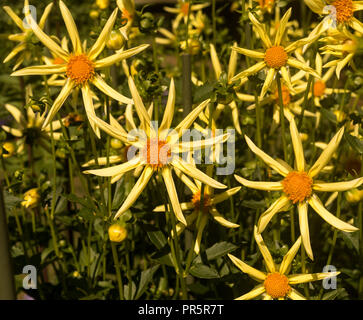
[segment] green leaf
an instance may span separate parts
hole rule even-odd
[[[190,268],[190,274],[198,278],[207,279],[209,279],[220,278],[219,273],[215,269],[203,264],[199,263],[195,264]]]
[[[351,233],[342,231],[341,233],[340,233],[344,241],[350,249],[354,248],[359,255],[359,234],[360,233],[356,232]]]
[[[124,285],[124,294],[125,300],[133,300],[136,292],[136,285],[132,280],[131,287],[131,296],[130,293],[130,285]]]
[[[337,119],[335,114],[331,111],[323,108],[320,108],[322,116],[322,117],[327,119],[331,122],[335,124],[337,123]]]
[[[160,231],[148,231],[147,234],[152,243],[160,250],[161,249],[167,244],[167,240],[164,234]]]
[[[363,154],[363,141],[360,139],[347,133],[345,133],[344,136],[345,138],[348,142],[352,148],[360,154]]]
[[[155,272],[156,272],[160,265],[156,265],[146,270],[142,271],[140,281],[139,286],[135,299],[139,299],[146,290],[147,288],[147,286],[152,279]]]
[[[225,255],[230,252],[233,251],[238,248],[237,246],[231,243],[224,241],[215,244],[211,247],[206,250],[206,254],[208,261],[212,260]],[[196,263],[201,263],[201,257],[197,256],[194,260],[193,264]]]
[[[213,92],[214,87],[214,83],[211,83],[207,82],[201,86],[197,87],[195,90],[193,101],[194,103],[198,103],[210,98]]]

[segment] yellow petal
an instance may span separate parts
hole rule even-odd
[[[74,86],[72,81],[69,78],[65,83],[65,84],[58,96],[55,100],[43,124],[42,129],[45,129],[58,111],[61,108],[65,101],[72,91]]]
[[[200,251],[200,246],[204,229],[208,221],[208,215],[202,215],[198,226],[197,227],[197,236],[195,241],[194,252],[198,255]]]
[[[16,107],[10,104],[5,104],[5,108],[9,111],[17,123],[21,125],[25,125],[25,120],[20,110]]]
[[[45,75],[58,74],[65,73],[67,68],[66,65],[50,65],[52,66],[46,65],[40,65],[38,66],[33,66],[21,69],[12,73],[11,76],[18,76],[39,75]]]
[[[133,100],[124,96],[111,87],[103,80],[101,76],[97,75],[96,74],[92,81],[93,84],[100,90],[107,95],[116,100],[122,103],[127,104],[133,104]]]
[[[228,256],[236,266],[237,267],[243,272],[246,273],[253,278],[259,281],[264,281],[266,277],[266,274],[248,265],[236,257],[230,254],[228,254]]]
[[[313,186],[313,190],[317,191],[328,192],[345,191],[356,188],[363,184],[363,177],[352,180],[343,182],[325,183],[314,183]]]
[[[274,273],[276,269],[275,270],[275,265],[272,257],[260,233],[257,232],[257,226],[255,226],[254,229],[254,235],[256,242],[263,257],[267,267],[268,272],[270,273]]]
[[[114,156],[105,157],[101,157],[97,158],[98,165],[106,165],[109,161],[109,164],[112,164],[120,162],[124,159],[123,156],[114,155]],[[83,164],[82,163],[82,167],[88,167],[96,164],[96,160],[94,159],[92,159]],[[82,172],[85,173],[87,172]]]
[[[263,61],[261,61],[259,62],[247,69],[241,72],[236,75],[231,79],[229,80],[233,82],[239,79],[247,77],[256,73],[263,69],[265,66],[266,68],[266,63]]]
[[[161,132],[170,128],[173,118],[174,114],[175,98],[176,93],[175,92],[175,88],[174,79],[172,78],[170,83],[168,99],[167,102],[162,121],[160,125],[159,130]]]
[[[291,263],[295,257],[300,247],[301,243],[301,236],[300,236],[284,257],[279,269],[279,273],[282,274],[287,274],[290,268],[291,264]]]
[[[95,68],[105,68],[110,66],[124,59],[130,58],[131,57],[139,53],[149,47],[149,44],[145,44],[137,47],[132,48],[125,51],[120,51],[115,54],[97,61],[95,63]]]
[[[235,46],[233,47],[232,48],[232,52],[236,52],[244,55],[250,57],[260,59],[264,59],[265,53],[253,50],[251,50]]]
[[[276,72],[277,71],[273,68],[269,68],[265,79],[264,84],[263,86],[260,94],[259,99],[263,99],[263,98],[268,90],[270,88],[275,76]]]
[[[298,69],[303,70],[317,78],[320,79],[320,77],[318,73],[313,69],[309,67],[305,64],[294,58],[290,57],[289,57],[287,61],[287,64],[293,67]]]
[[[288,276],[289,282],[289,284],[297,284],[309,282],[322,280],[327,278],[339,276],[340,272],[328,272],[326,273],[304,274],[295,274]]]
[[[11,18],[20,29],[24,32],[26,31],[23,24],[23,20],[19,18],[9,6],[4,6],[3,8],[6,12]]]
[[[308,201],[312,208],[328,223],[334,227],[338,229],[347,232],[351,232],[356,231],[359,229],[355,227],[345,222],[344,222],[336,217],[327,210],[321,202],[319,198],[314,194],[313,194]]]
[[[183,183],[191,190],[193,194],[197,193],[199,190],[199,188],[183,173],[179,170],[180,169],[175,168],[175,173],[178,177],[178,178],[182,180]]]
[[[39,26],[43,31],[44,27],[44,26],[48,17],[53,6],[53,3],[49,3],[51,4],[48,4],[43,13],[39,22]]]
[[[229,105],[231,109],[232,113],[232,119],[234,126],[236,130],[239,134],[242,134],[242,131],[240,127],[239,120],[239,113],[236,102],[234,101],[232,101]]]
[[[84,174],[91,174],[99,176],[106,177],[114,176],[118,174],[125,173],[129,171],[134,169],[139,166],[142,165],[140,157],[136,157],[126,162],[112,167],[100,169],[90,170],[83,171]]]
[[[292,299],[293,300],[308,300],[296,290],[294,288],[290,288],[292,289],[287,293],[288,297]]]
[[[219,79],[220,75],[222,72],[222,70],[219,59],[214,46],[213,44],[210,44],[210,54],[213,68],[215,73],[216,79]]]
[[[272,182],[258,181],[260,182],[250,181],[245,179],[237,175],[234,175],[234,176],[238,182],[247,187],[259,190],[276,191],[284,190],[283,189],[283,185],[282,187],[281,181],[276,182]]]
[[[3,61],[3,63],[6,63],[12,59],[20,52],[24,50],[25,50],[27,45],[24,43],[20,43],[7,55]]]
[[[251,21],[256,29],[256,30],[258,33],[266,48],[268,48],[272,47],[272,45],[271,41],[268,36],[268,34],[265,29],[263,25],[259,22],[251,12],[249,12],[248,16]]]
[[[298,205],[299,221],[301,237],[302,237],[302,242],[304,246],[305,250],[307,254],[311,260],[314,260],[310,240],[309,232],[308,215],[308,206],[306,202],[299,202]]]
[[[272,204],[266,211],[262,213],[258,221],[257,227],[258,227],[257,233],[262,233],[271,219],[272,219],[275,214],[283,210],[286,206],[290,204],[290,200],[285,196],[283,195]]]
[[[221,189],[227,188],[228,187],[224,185],[205,174],[192,165],[177,157],[173,157],[171,164],[184,173],[214,188]]]
[[[216,208],[212,208],[211,207],[210,212],[215,220],[220,224],[225,227],[230,228],[238,228],[240,225],[233,223],[227,220],[220,214]]]
[[[85,109],[87,117],[92,128],[96,136],[100,139],[100,131],[98,126],[96,122],[92,119],[96,117],[96,116],[92,98],[91,91],[89,87],[89,85],[84,85],[81,89]]]
[[[363,23],[359,20],[354,17],[352,17],[349,22],[349,25],[355,30],[362,34],[363,34]]]
[[[308,175],[312,178],[318,174],[325,166],[330,160],[337,148],[343,136],[344,131],[344,127],[342,127],[335,135],[331,140],[328,145],[324,150],[313,166],[309,169]]]
[[[230,56],[228,67],[228,73],[227,78],[229,83],[231,79],[234,75],[236,70],[237,64],[237,52],[233,50],[232,49]],[[234,42],[233,46],[235,47],[237,46],[237,42]]]
[[[213,204],[214,205],[224,201],[231,197],[233,195],[237,193],[241,188],[242,187],[234,187],[236,188],[232,188],[222,193],[215,195],[211,200],[211,204]]]
[[[179,221],[185,225],[187,225],[187,223],[181,209],[177,193],[175,186],[170,168],[167,166],[162,169],[161,173],[164,180],[169,197],[173,210],[174,213]]]
[[[286,26],[291,15],[292,8],[289,8],[289,9],[280,20],[279,25],[275,38],[274,46],[279,46],[281,42],[286,29]]]
[[[82,45],[79,36],[78,31],[72,16],[69,10],[64,3],[60,0],[59,3],[60,8],[62,16],[64,21],[70,38],[73,46],[74,51],[77,55],[82,53]]]
[[[186,202],[184,203],[180,203],[180,208],[181,206],[182,211],[186,211],[190,210],[195,209],[193,202]],[[159,205],[161,206],[157,206],[153,211],[154,212],[165,212],[165,205]],[[186,221],[188,226],[192,223],[190,222],[189,222],[188,218],[191,217],[192,213],[191,215],[187,216]],[[167,210],[170,210],[169,204],[167,207]],[[185,226],[184,223],[183,225]]]
[[[113,12],[104,26],[98,38],[88,53],[88,56],[90,60],[95,60],[98,56],[103,50],[109,37],[117,17],[118,9],[116,8]]]
[[[143,171],[140,177],[128,195],[126,199],[121,207],[117,212],[114,219],[116,219],[126,211],[130,208],[137,199],[146,186],[152,176],[154,171],[152,167],[150,166],[146,166]]]
[[[283,176],[287,176],[289,172],[287,169],[275,160],[265,153],[260,149],[245,135],[245,138],[248,145],[252,152],[253,152],[259,157],[270,167],[276,171]]]
[[[184,142],[178,143],[175,147],[175,149],[178,149],[180,153],[196,150],[210,146],[214,146],[221,144],[227,140],[230,135],[231,134],[227,133],[222,135],[203,140],[199,140],[191,142]]]
[[[305,169],[305,161],[303,148],[302,143],[294,118],[292,117],[290,120],[290,132],[294,151],[296,164],[297,166],[298,171],[304,171]]]
[[[13,135],[14,136],[18,137],[22,137],[23,135],[22,131],[14,128],[10,128],[9,126],[3,125],[0,127],[5,131]]]
[[[258,233],[262,233],[265,229],[267,225],[276,213],[277,213],[283,210],[286,206],[290,204],[290,200],[285,196],[282,196],[276,200],[265,212],[263,212],[258,220],[257,227],[257,231]]]
[[[257,297],[265,292],[265,288],[263,284],[257,286],[249,292],[235,299],[236,300],[250,300],[255,298],[256,297]]]

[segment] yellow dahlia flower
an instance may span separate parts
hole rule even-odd
[[[285,179],[275,182],[256,182],[247,180],[235,174],[237,181],[247,187],[260,190],[275,191],[282,191],[282,195],[260,216],[258,223],[258,232],[262,233],[271,219],[277,212],[282,211],[292,204],[297,205],[299,217],[300,231],[304,247],[309,257],[313,260],[313,254],[310,242],[308,220],[308,204],[328,223],[338,229],[347,232],[352,232],[359,229],[337,218],[324,207],[316,192],[325,192],[346,191],[360,186],[363,182],[363,177],[349,181],[341,182],[326,183],[315,180],[316,177],[330,160],[338,146],[343,136],[344,126],[339,130],[331,140],[320,156],[308,171],[305,161],[302,143],[294,118],[290,118],[290,132],[295,156],[296,168],[294,169],[285,163],[283,164],[273,159],[261,150],[246,136],[245,137],[247,143],[251,150],[258,156],[271,168],[278,172]]]
[[[117,16],[118,9],[115,9],[105,25],[97,40],[92,47],[86,51],[82,46],[76,26],[72,16],[70,12],[64,3],[60,0],[59,4],[61,12],[73,46],[73,53],[70,53],[61,48],[58,44],[42,31],[30,15],[26,15],[34,33],[45,46],[56,56],[64,60],[62,64],[45,65],[28,67],[13,73],[12,76],[64,74],[67,79],[59,95],[55,100],[42,127],[46,127],[61,107],[74,88],[80,87],[81,88],[85,110],[91,125],[98,138],[101,135],[95,123],[91,120],[90,115],[95,115],[91,92],[90,83],[94,85],[101,91],[112,98],[122,103],[128,104],[133,103],[132,100],[122,95],[108,85],[96,71],[100,69],[108,67],[122,60],[130,57],[146,49],[150,45],[143,45],[124,51],[119,51],[113,55],[99,60],[97,58],[103,50],[107,41]]]
[[[288,87],[292,91],[294,91],[287,68],[287,66],[299,69],[311,74],[315,77],[319,78],[319,75],[310,67],[289,55],[298,48],[304,46],[305,44],[314,42],[317,38],[310,37],[304,38],[294,42],[286,46],[281,46],[281,41],[284,35],[286,29],[286,25],[291,15],[291,7],[284,15],[280,21],[279,27],[275,37],[274,43],[272,42],[263,25],[256,19],[252,13],[249,13],[249,17],[260,37],[265,48],[264,52],[237,47],[232,47],[232,49],[243,55],[257,59],[261,59],[263,60],[234,76],[230,81],[234,81],[245,78],[260,71],[265,68],[268,69],[265,81],[260,94],[260,99],[262,99],[271,85],[277,72],[280,72]]]
[[[157,131],[151,123],[151,118],[146,109],[138,92],[133,79],[129,76],[129,87],[135,104],[135,108],[143,128],[142,132],[137,133],[137,137],[135,136],[126,135],[116,124],[110,125],[95,116],[94,120],[100,128],[112,136],[123,141],[130,143],[138,152],[131,156],[128,156],[129,161],[125,163],[112,167],[85,171],[84,173],[102,176],[114,177],[135,169],[142,168],[142,172],[139,178],[115,216],[116,219],[130,208],[137,199],[148,183],[154,173],[160,172],[165,183],[166,187],[174,213],[179,221],[186,225],[187,223],[182,212],[172,175],[172,169],[175,168],[188,175],[212,187],[220,189],[226,188],[226,186],[213,179],[199,170],[193,165],[179,157],[179,153],[188,152],[195,150],[224,141],[228,138],[228,135],[219,136],[211,139],[188,142],[178,142],[184,131],[189,128],[199,114],[209,104],[209,99],[203,102],[189,113],[170,134],[169,130],[173,119],[175,100],[175,87],[173,79],[171,81],[167,103],[162,121]]]
[[[262,295],[264,300],[271,300],[276,299],[283,300],[287,297],[293,300],[306,300],[306,298],[290,285],[305,283],[322,280],[327,278],[334,277],[340,274],[340,272],[332,272],[309,274],[289,274],[291,268],[291,264],[299,249],[301,244],[301,238],[300,236],[284,257],[281,264],[279,266],[275,264],[271,255],[261,235],[257,231],[257,227],[254,228],[254,237],[265,262],[267,272],[263,272],[250,266],[236,257],[230,254],[227,255],[232,261],[243,273],[247,273],[250,277],[261,283],[249,292],[235,299],[238,300],[250,300]]]

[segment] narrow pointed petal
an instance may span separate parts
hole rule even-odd
[[[226,187],[226,186],[213,179],[192,165],[186,162],[179,158],[175,157],[174,157],[171,163],[175,167],[180,170],[187,175],[191,176],[195,179],[200,181],[214,188],[221,189],[227,188]]]
[[[222,72],[222,70],[219,59],[214,46],[213,44],[210,44],[210,54],[213,67],[215,74],[216,79],[220,79],[219,78]]]
[[[293,300],[308,300],[305,297],[296,290],[294,288],[290,288],[292,289],[288,292],[287,296]]]
[[[195,242],[194,251],[197,255],[198,255],[200,251],[200,247],[202,238],[203,232],[208,221],[208,215],[203,215],[201,218],[199,225],[197,227],[197,234]]]
[[[272,204],[266,211],[262,213],[258,221],[258,222],[257,226],[258,228],[257,233],[262,233],[268,224],[275,214],[281,211],[288,205],[290,204],[290,200],[285,196],[283,195]]]
[[[273,68],[269,68],[260,94],[259,99],[263,99],[263,98],[268,90],[270,88],[275,76],[276,72],[277,71]]]
[[[165,183],[166,187],[170,200],[174,213],[178,220],[185,225],[187,225],[187,223],[181,209],[180,204],[175,186],[170,168],[167,166],[163,168],[161,173]]]
[[[46,128],[52,120],[55,115],[59,110],[62,106],[72,91],[74,86],[72,80],[68,79],[65,84],[58,96],[55,100],[43,124],[42,129]]]
[[[98,56],[103,50],[114,25],[115,21],[117,17],[118,9],[116,8],[113,12],[104,26],[98,38],[92,47],[89,51],[88,56],[90,60],[95,60]]]
[[[346,191],[352,189],[357,188],[363,184],[363,177],[352,180],[343,182],[325,183],[314,183],[313,186],[313,190],[317,191],[326,192]]]
[[[3,63],[6,63],[12,59],[20,52],[26,49],[26,44],[24,43],[20,43],[7,55],[3,61]]]
[[[279,273],[282,274],[287,274],[290,268],[291,264],[297,253],[300,247],[301,243],[301,236],[300,236],[284,257],[279,269]]]
[[[175,88],[174,79],[172,78],[170,83],[169,92],[168,98],[162,121],[160,125],[159,130],[161,132],[170,128],[173,118],[174,114],[175,98],[176,93],[175,92]]]
[[[66,65],[50,65],[52,66],[46,65],[42,65],[38,66],[33,66],[21,69],[12,73],[11,76],[19,76],[38,75],[48,75],[65,73],[66,71]]]
[[[247,187],[259,190],[274,191],[279,191],[283,190],[283,187],[281,181],[276,182],[272,182],[258,181],[258,182],[247,180],[237,175],[234,175],[234,176],[238,182]]]
[[[257,73],[261,70],[266,67],[266,63],[263,61],[261,61],[234,76],[230,81],[233,82],[242,78],[244,78]]]
[[[91,174],[99,176],[106,177],[114,176],[118,174],[125,173],[129,171],[134,169],[139,166],[142,165],[140,157],[135,157],[129,161],[119,165],[114,166],[107,168],[83,171],[84,174]]]
[[[10,104],[5,104],[5,108],[9,111],[17,123],[23,125],[25,124],[25,120],[20,110],[16,107]]]
[[[64,1],[60,1],[59,4],[62,16],[64,21],[70,38],[72,43],[73,47],[75,53],[80,54],[82,53],[82,45],[79,36],[78,31],[73,18],[69,10],[63,2]]]
[[[1,128],[5,131],[13,135],[14,136],[18,137],[22,137],[23,135],[22,131],[5,125],[2,125]]]
[[[175,169],[175,173],[182,181],[192,192],[194,194],[200,191],[198,187],[182,172],[176,168]]]
[[[363,23],[359,20],[354,17],[352,17],[349,23],[350,26],[355,30],[362,34],[363,34]]]
[[[325,166],[330,160],[339,145],[340,142],[343,136],[344,131],[344,127],[342,127],[335,135],[331,140],[328,145],[324,150],[313,166],[309,169],[308,175],[312,178],[318,174]]]
[[[234,75],[236,71],[237,63],[237,52],[233,50],[232,49],[232,53],[231,51],[228,67],[228,73],[227,75],[228,81],[229,83],[231,79]],[[237,46],[237,42],[234,42],[233,45],[235,47]]]
[[[353,232],[358,230],[359,229],[341,220],[336,217],[326,209],[318,197],[314,194],[309,198],[309,203],[314,210],[328,223],[334,227],[340,230],[347,232]]]
[[[259,157],[270,167],[276,171],[281,175],[283,176],[287,176],[289,172],[286,168],[279,163],[264,152],[260,149],[245,135],[245,139],[248,145],[252,152],[253,152]]]
[[[248,50],[250,49],[241,48],[233,45],[232,50],[236,52],[244,55],[250,57],[260,59],[264,59],[265,53],[253,50]]]
[[[266,274],[248,265],[236,257],[230,254],[228,254],[228,256],[236,266],[237,267],[243,272],[246,273],[253,278],[259,281],[264,281],[266,277]]]
[[[256,30],[264,44],[266,48],[268,48],[272,47],[272,44],[270,39],[269,38],[268,34],[265,29],[263,25],[256,19],[254,15],[250,12],[248,15]]]
[[[289,9],[280,20],[279,25],[275,38],[274,44],[275,46],[279,46],[281,42],[285,32],[286,28],[286,26],[291,15],[291,8],[289,8]]]
[[[325,273],[305,274],[295,274],[288,276],[289,282],[289,284],[296,284],[305,283],[309,282],[322,280],[327,278],[339,276],[340,272],[327,272]]]
[[[225,134],[214,137],[208,139],[195,141],[191,142],[182,142],[178,144],[177,144],[176,148],[181,152],[189,152],[193,150],[196,150],[204,148],[210,146],[218,145],[221,144],[227,140],[230,135],[228,132],[227,134]]]
[[[99,128],[97,124],[92,118],[96,118],[95,110],[94,108],[92,96],[91,91],[89,87],[89,85],[84,85],[81,89],[85,109],[87,117],[92,128],[96,136],[100,139],[100,132]]]
[[[212,208],[210,211],[210,212],[215,220],[220,224],[225,227],[230,228],[238,228],[240,225],[233,223],[227,220],[220,214],[216,208]]]
[[[249,300],[253,299],[257,297],[265,292],[265,288],[263,284],[261,284],[257,286],[249,292],[235,299],[236,300]]]
[[[292,141],[295,157],[295,159],[298,171],[304,171],[305,169],[305,160],[303,148],[302,143],[294,118],[291,118],[290,123],[290,133]]]
[[[120,162],[124,159],[123,156],[114,155],[114,156],[105,157],[101,157],[97,158],[98,165],[107,165],[107,163],[112,164]],[[82,167],[87,167],[91,166],[96,165],[96,160],[94,159],[92,159],[83,164],[82,163]],[[87,172],[82,172],[85,173]]]
[[[9,6],[4,6],[3,8],[10,17],[21,30],[25,32],[25,29],[23,25],[23,20],[19,18]]]
[[[134,48],[129,49],[125,51],[119,51],[115,54],[97,61],[95,63],[95,68],[105,68],[110,66],[124,59],[130,58],[131,57],[139,53],[149,47],[149,44],[145,44]]]
[[[273,259],[262,237],[260,233],[257,232],[257,226],[255,226],[254,229],[254,235],[256,242],[263,257],[267,267],[267,269],[269,272],[270,273],[274,273],[276,269]]]
[[[127,104],[133,104],[133,100],[124,96],[111,87],[103,80],[101,76],[97,75],[96,75],[92,81],[93,84],[100,90],[107,95],[116,100],[122,103]]]
[[[121,207],[116,214],[114,219],[116,219],[131,207],[137,199],[144,189],[152,176],[154,172],[153,168],[150,166],[146,166],[143,171],[141,175],[132,189]]]
[[[48,4],[43,13],[39,22],[39,27],[43,30],[47,19],[53,6],[53,3],[49,3],[51,4]]]
[[[222,193],[215,195],[211,200],[211,204],[215,204],[214,205],[224,201],[231,197],[233,195],[237,193],[241,188],[242,187],[234,187],[236,188],[232,188]]]
[[[317,78],[320,79],[320,75],[313,69],[309,67],[303,63],[298,60],[294,58],[289,57],[287,61],[287,63],[288,65],[298,69],[303,70]]]
[[[309,230],[308,217],[308,206],[306,202],[299,202],[298,205],[299,221],[301,237],[302,237],[302,242],[304,246],[305,250],[307,254],[311,260],[314,260],[310,240]]]

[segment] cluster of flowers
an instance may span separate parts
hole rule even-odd
[[[18,56],[12,76],[28,76],[35,75],[52,76],[44,81],[47,86],[62,86],[61,91],[48,112],[42,114],[34,113],[32,106],[27,107],[27,117],[23,116],[19,109],[9,103],[5,107],[19,124],[19,128],[1,127],[7,132],[19,138],[24,137],[24,130],[34,126],[42,131],[41,139],[60,139],[63,134],[54,132],[62,127],[67,118],[55,122],[53,119],[72,92],[81,91],[86,116],[97,138],[101,138],[101,130],[124,145],[124,152],[121,156],[93,159],[83,166],[114,164],[118,165],[99,169],[87,170],[83,173],[111,178],[112,184],[131,171],[138,179],[114,217],[119,218],[134,204],[154,174],[161,174],[169,197],[171,208],[164,205],[154,208],[155,213],[172,209],[178,221],[176,228],[178,235],[188,226],[196,221],[198,230],[194,248],[195,253],[199,254],[203,231],[210,215],[220,224],[228,228],[239,228],[238,224],[228,221],[218,212],[216,205],[237,193],[242,187],[236,187],[215,195],[213,189],[224,189],[228,187],[213,178],[213,167],[208,167],[206,174],[198,169],[193,160],[193,152],[206,147],[213,147],[215,159],[220,150],[216,147],[228,139],[228,133],[193,142],[179,142],[185,130],[193,125],[202,132],[209,128],[216,131],[218,117],[226,106],[231,107],[234,127],[238,133],[242,133],[239,121],[239,112],[235,99],[218,105],[212,114],[207,106],[212,102],[207,99],[191,110],[189,114],[170,132],[175,110],[176,91],[173,78],[170,82],[169,91],[163,116],[158,129],[152,125],[153,106],[146,108],[135,83],[132,70],[125,60],[147,49],[148,43],[125,50],[125,44],[136,32],[132,25],[136,7],[132,0],[117,0],[118,7],[112,13],[92,47],[88,48],[81,42],[76,25],[69,10],[63,2],[59,0],[59,6],[72,46],[70,50],[66,36],[61,42],[47,35],[43,30],[53,4],[49,4],[39,22],[35,21],[29,9],[29,2],[25,0],[25,18],[28,28],[9,6],[3,8],[23,32],[8,38],[21,43],[4,59],[5,63]],[[317,177],[333,156],[343,136],[344,127],[339,129],[313,165],[308,167],[305,160],[302,139],[295,121],[295,114],[313,118],[318,124],[321,113],[304,110],[301,106],[303,99],[292,101],[295,96],[308,90],[316,105],[320,107],[320,99],[333,93],[346,92],[342,89],[327,88],[326,83],[335,74],[339,78],[342,70],[353,58],[358,46],[358,39],[363,33],[363,24],[354,17],[354,12],[363,9],[362,1],[343,0],[327,1],[335,10],[334,14],[326,8],[326,3],[321,0],[304,0],[311,10],[321,15],[327,14],[328,19],[323,19],[307,36],[289,44],[288,35],[294,24],[289,21],[292,11],[291,7],[271,25],[265,25],[255,17],[274,8],[274,1],[260,1],[256,11],[249,11],[248,17],[263,49],[253,50],[233,45],[227,75],[227,83],[233,85],[235,95],[239,100],[251,103],[249,110],[268,103],[275,102],[274,122],[276,126],[285,120],[280,117],[285,116],[288,121],[295,159],[294,167],[279,159],[274,159],[261,150],[249,137],[245,136],[248,148],[273,170],[283,176],[282,180],[274,182],[250,181],[235,174],[236,180],[245,187],[260,190],[281,192],[281,196],[261,215],[254,230],[254,236],[267,266],[267,274],[255,269],[234,256],[228,255],[233,263],[241,270],[262,283],[239,299],[252,299],[264,293],[264,299],[306,299],[290,285],[324,279],[339,273],[298,274],[288,275],[291,264],[302,243],[309,258],[313,259],[308,222],[308,206],[335,228],[348,232],[357,231],[356,227],[339,219],[325,208],[316,192],[339,192],[358,188],[363,182],[363,177],[348,181],[331,183],[318,181]],[[192,54],[196,52],[199,47],[196,35],[200,35],[204,26],[204,15],[202,11],[209,3],[192,5],[188,2],[181,1],[175,8],[165,8],[166,12],[178,14],[172,24],[172,32],[162,27],[158,30],[165,38],[157,37],[156,42],[163,45],[179,44],[181,48]],[[277,268],[261,235],[273,217],[279,212],[287,210],[293,206],[297,207],[301,234]],[[109,124],[97,116],[95,109],[99,104],[98,98],[92,90],[91,84],[111,98],[125,105],[126,129],[109,113]],[[127,76],[131,98],[122,95],[105,82],[103,71],[120,62]],[[53,57],[44,57],[44,64],[17,69],[28,58],[27,44],[30,37],[35,37],[48,48]],[[259,96],[242,93],[241,88],[251,76],[263,70],[267,72]],[[173,178],[173,171],[191,191],[193,195],[191,202],[180,203]],[[326,44],[319,48],[324,58],[317,52],[314,69],[304,58],[304,54],[318,39]],[[210,54],[217,81],[224,74],[214,45],[210,44]],[[255,64],[236,74],[238,54],[257,60]],[[187,41],[179,41],[177,34],[181,21],[189,25],[189,37]],[[122,241],[127,236],[125,231],[114,226],[110,232],[111,240]],[[126,23],[118,30],[112,31],[120,10]],[[112,55],[99,59],[106,45],[117,51]],[[144,134],[131,139],[129,132],[140,128]],[[193,123],[198,117],[206,122],[206,128]],[[194,74],[192,80],[198,87],[204,83]],[[131,157],[124,156],[134,146],[138,151]],[[132,110],[136,111],[140,125],[136,127]],[[311,81],[303,81],[308,78],[315,78],[311,92],[309,88]],[[348,128],[358,137],[358,127]],[[178,155],[182,153],[188,153],[188,161]],[[324,63],[325,56],[337,58]],[[32,206],[32,199],[26,199],[26,206]],[[183,211],[193,211],[185,218]],[[293,69],[299,70],[291,76]]]

